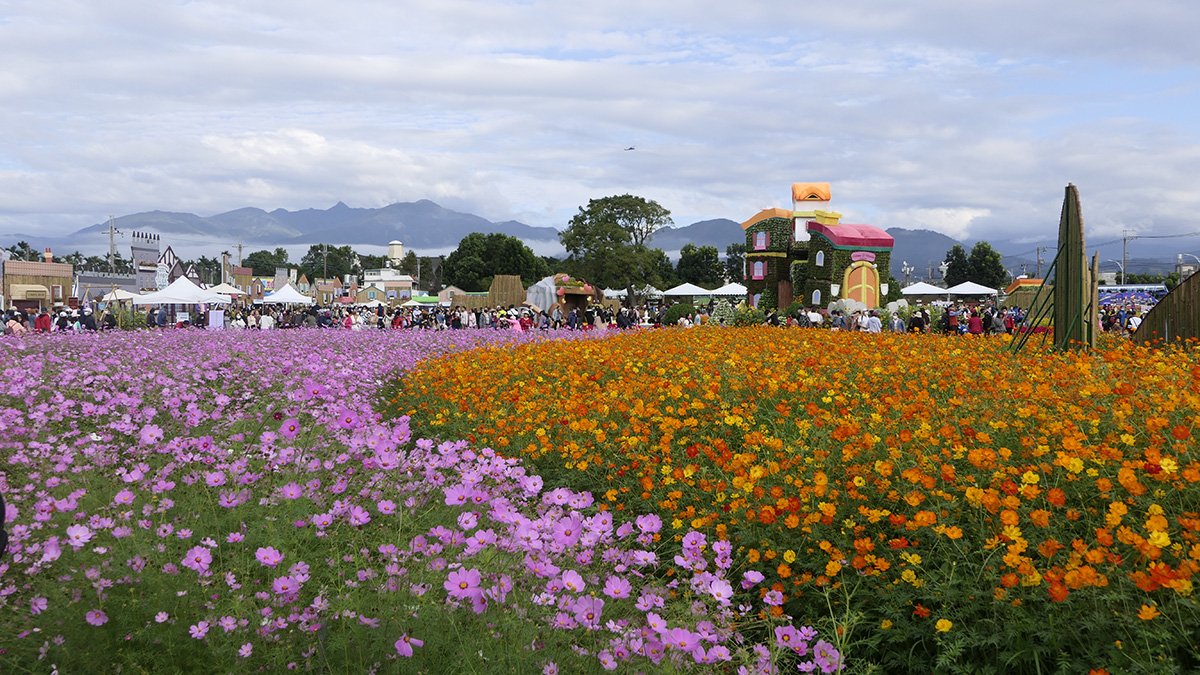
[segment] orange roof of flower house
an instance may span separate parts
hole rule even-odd
[[[774,208],[764,209],[741,224],[742,229],[744,230],[757,223],[770,218],[782,218],[790,221],[793,217],[793,213],[790,209]]]
[[[1026,287],[1034,287],[1043,285],[1044,281],[1043,279],[1033,278],[1017,278],[1004,289],[1004,294],[1010,294],[1019,288]]]
[[[794,202],[807,201],[831,201],[831,191],[829,182],[797,182],[792,185],[792,198]]]
[[[893,247],[894,241],[893,237],[881,229],[871,225],[861,224],[844,224],[828,225],[813,221],[809,221],[806,226],[807,231],[822,235],[838,248],[860,248],[889,249]]]

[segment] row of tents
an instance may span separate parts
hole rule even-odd
[[[999,291],[973,282],[968,281],[948,288],[943,288],[924,282],[919,282],[901,289],[901,294],[907,297],[918,296],[995,296]]]
[[[740,296],[744,297],[747,293],[747,289],[744,285],[734,282],[715,289],[705,289],[691,283],[684,283],[664,291],[647,285],[641,289],[641,295],[645,297],[707,297],[711,296],[722,297]],[[627,289],[604,289],[603,293],[606,298],[623,298],[627,296]]]
[[[209,288],[201,288],[185,277],[180,277],[163,289],[143,294],[135,294],[118,288],[100,298],[102,302],[115,302],[130,301],[134,305],[193,304],[229,304],[234,296],[246,294],[239,289],[225,283]],[[266,304],[294,304],[311,305],[315,300],[302,294],[288,283],[277,290],[263,297],[262,302]]]

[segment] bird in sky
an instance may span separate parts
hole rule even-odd
[[[631,146],[626,148],[625,147],[625,151],[632,151],[636,149],[635,147]]]

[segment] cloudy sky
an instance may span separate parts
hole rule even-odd
[[[1200,231],[1200,4],[1189,0],[914,0],[895,2],[606,0],[602,2],[417,0],[241,0],[234,2],[158,0],[0,0],[0,232],[65,233],[123,214],[162,209],[210,215],[238,208],[327,208],[339,200],[361,208],[426,198],[489,218],[560,227],[590,198],[629,192],[660,202],[680,225],[720,216],[742,221],[763,207],[788,205],[792,181],[831,181],[835,206],[852,222],[937,230],[957,238],[1053,237],[1066,183],[1079,185],[1090,237],[1112,238],[1126,228],[1145,234]]]

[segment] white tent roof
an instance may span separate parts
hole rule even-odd
[[[627,289],[615,289],[607,288],[603,290],[603,294],[605,298],[622,298],[626,297],[627,293]]]
[[[713,290],[710,293],[717,296],[743,296],[747,294],[747,287],[739,283],[732,282]]]
[[[713,294],[713,292],[690,283],[684,283],[663,292],[663,295],[670,296],[708,296]]]
[[[290,283],[263,297],[262,303],[267,304],[314,304],[313,298],[300,294]]]
[[[155,304],[194,304],[199,303],[222,304],[231,302],[231,297],[203,289],[196,285],[185,277],[180,277],[164,289],[132,298],[132,302],[136,305]]]
[[[209,291],[231,296],[242,295],[246,295],[245,292],[236,287],[226,283],[222,283],[208,288]]]
[[[945,292],[953,295],[997,295],[997,290],[973,282],[967,281],[947,289]]]
[[[381,307],[387,304],[377,299],[362,303],[357,305],[361,307],[372,308],[376,308]]]
[[[948,293],[947,289],[935,286],[925,282],[918,282],[902,289],[901,292],[904,295],[944,295]]]
[[[101,297],[100,302],[116,302],[133,299],[134,298],[139,297],[139,295],[122,289],[115,289]]]

